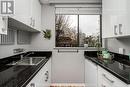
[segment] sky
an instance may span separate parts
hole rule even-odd
[[[99,22],[99,17],[101,16],[97,15],[80,15],[79,18],[79,25],[80,31],[86,34],[87,35],[91,35],[96,33],[99,32],[100,25]],[[71,25],[71,27],[76,26],[77,28],[77,15],[69,15],[70,17],[70,21],[69,21]]]

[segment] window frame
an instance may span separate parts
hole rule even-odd
[[[57,47],[56,45],[56,17],[55,19],[55,48],[81,48],[79,45],[79,38],[80,40],[79,33],[79,15],[99,15],[100,19],[100,38],[101,48],[102,46],[102,14],[59,14],[55,14],[55,18],[56,16],[57,15],[77,15],[77,33],[78,31],[77,38],[77,42],[78,46],[76,47]],[[87,47],[90,48],[98,48],[96,47]]]

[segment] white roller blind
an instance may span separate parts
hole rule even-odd
[[[95,4],[93,5],[89,4],[88,6],[88,4],[86,5],[82,4],[84,5],[56,5],[55,8],[55,13],[58,14],[101,14],[102,12],[102,8],[100,4],[99,5]]]

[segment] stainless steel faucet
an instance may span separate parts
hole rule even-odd
[[[31,54],[34,54],[34,52],[30,52],[30,53],[25,54],[27,53],[20,55],[21,60],[23,60],[23,58],[24,58]]]

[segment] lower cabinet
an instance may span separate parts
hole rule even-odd
[[[97,87],[97,83],[98,85],[97,81],[98,75],[97,77],[97,72],[98,68],[97,70],[97,65],[89,60],[87,59],[85,59],[85,84],[86,86],[84,87]]]
[[[129,87],[129,86],[120,80],[110,73],[99,66],[98,67],[98,87]]]
[[[91,60],[85,59],[85,84],[86,86],[84,87],[130,87],[130,85],[127,84],[122,81],[107,71],[101,67],[92,62]]]
[[[113,84],[115,79],[107,72],[100,67],[98,65],[98,87],[112,87]]]
[[[41,69],[36,75],[29,83],[26,87],[50,87],[51,81],[51,59],[49,59],[49,60]]]

